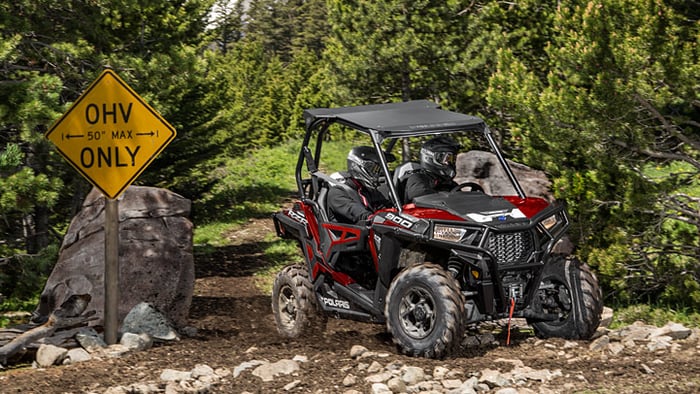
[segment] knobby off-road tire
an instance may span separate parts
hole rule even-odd
[[[277,275],[274,281],[272,291],[272,309],[278,331],[281,336],[289,338],[296,338],[311,332],[321,332],[325,329],[326,317],[318,309],[315,295],[306,269],[301,265],[291,265],[282,269]]]
[[[535,311],[553,314],[560,314],[560,319],[555,321],[542,321],[528,320],[534,329],[536,335],[541,338],[556,337],[571,339],[590,339],[600,324],[603,307],[602,293],[596,277],[587,265],[573,257],[556,256],[550,263],[543,268],[543,274],[539,289],[533,301],[533,307]]]
[[[387,294],[385,312],[387,328],[400,352],[412,356],[421,356],[429,358],[442,358],[453,352],[459,345],[464,333],[464,302],[459,285],[449,273],[439,266],[431,263],[425,263],[408,267],[396,276],[391,285]]]

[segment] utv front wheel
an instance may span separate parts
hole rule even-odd
[[[449,354],[460,344],[464,331],[464,304],[458,283],[443,269],[438,265],[427,263],[409,267],[399,273],[393,281],[387,294],[385,312],[387,328],[399,350],[406,355],[434,358],[441,358]]]
[[[589,339],[594,334],[600,323],[603,306],[602,295],[597,279],[588,266],[575,258],[566,258],[558,256],[544,267],[540,284],[533,301],[533,311],[540,313],[560,316],[555,320],[542,320],[528,319],[528,323],[532,325],[537,336],[542,338],[555,337],[570,339]]]
[[[281,270],[277,275],[274,281],[272,291],[272,308],[278,331],[281,336],[289,338],[296,338],[314,329],[321,331],[325,328],[325,316],[320,315],[316,305],[316,299],[306,270],[300,265],[290,265]]]

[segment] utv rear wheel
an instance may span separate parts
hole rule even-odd
[[[603,306],[602,295],[597,279],[588,266],[575,258],[566,258],[562,256],[557,256],[543,268],[543,275],[532,305],[535,312],[547,314],[559,314],[559,319],[544,321],[540,320],[528,319],[528,323],[532,325],[537,336],[542,338],[555,337],[570,339],[589,339],[594,334],[600,323]]]
[[[304,267],[300,265],[292,265],[286,267],[279,272],[274,281],[272,291],[272,308],[278,331],[281,336],[289,338],[295,338],[311,331],[322,331],[325,327],[326,317],[318,311],[316,300],[308,274]]]
[[[447,356],[460,344],[464,331],[464,303],[458,283],[443,269],[438,265],[427,263],[409,267],[399,273],[393,281],[387,294],[385,309],[387,328],[399,350],[406,355],[440,358]]]

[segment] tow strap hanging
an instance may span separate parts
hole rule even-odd
[[[506,345],[509,346],[510,344],[511,324],[511,322],[514,310],[515,303],[515,299],[514,298],[510,298],[510,307],[508,321],[507,336],[507,340]]]

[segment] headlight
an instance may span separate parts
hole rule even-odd
[[[444,225],[438,225],[440,224],[434,226],[433,233],[433,238],[439,240],[451,242],[459,242],[467,231],[463,228]]]
[[[552,215],[552,216],[546,218],[541,222],[544,227],[548,230],[549,230],[557,224],[557,220],[556,215]]]

